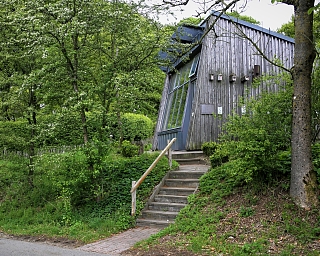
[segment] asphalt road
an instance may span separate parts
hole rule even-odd
[[[55,246],[49,245],[42,243],[35,243],[15,240],[4,238],[0,238],[0,256],[115,256],[115,254],[111,255],[91,252],[82,251],[78,249],[70,249],[62,248]]]

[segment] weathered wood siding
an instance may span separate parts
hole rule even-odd
[[[262,51],[265,56],[272,60],[276,58],[280,60],[286,68],[291,68],[293,64],[294,42],[288,38],[245,22],[241,22],[236,25],[229,18],[221,18],[214,24],[214,29],[207,34],[202,44],[201,56],[198,68],[197,80],[195,93],[192,105],[192,112],[186,146],[186,150],[193,150],[200,149],[202,144],[209,141],[216,141],[221,131],[221,127],[233,110],[241,114],[241,107],[239,103],[239,99],[244,96],[251,97],[255,97],[268,88],[264,84],[254,88],[252,86],[253,70],[255,65],[260,65],[260,74],[278,73],[279,69],[271,64],[259,54],[253,43],[246,39],[241,34],[242,32],[254,42]],[[237,81],[233,83],[229,83],[229,76],[235,73]],[[207,22],[207,28],[217,18],[213,15]],[[249,81],[245,82],[241,82],[242,76],[249,76]],[[222,74],[223,78],[222,81],[217,82],[217,74]],[[210,73],[214,74],[214,80],[210,82],[209,77]],[[268,90],[277,90],[277,85],[269,87]],[[218,114],[218,108],[222,109],[222,114]]]

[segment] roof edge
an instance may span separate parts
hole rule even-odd
[[[221,12],[215,11],[213,10],[199,25],[201,26],[202,25],[213,15],[213,16],[223,18],[223,19],[232,21],[236,23],[244,26],[261,32],[278,38],[292,43],[295,43],[295,40],[292,38],[277,32],[273,31],[269,29],[264,28],[258,25],[253,24],[249,22],[224,14],[221,15]]]

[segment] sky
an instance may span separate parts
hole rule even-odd
[[[246,8],[242,8],[244,0],[241,0],[241,3],[234,9],[243,15],[252,16],[255,20],[260,21],[260,26],[269,29],[276,31],[281,25],[290,21],[294,11],[293,7],[282,3],[271,4],[271,0],[247,0]],[[175,11],[175,16],[176,20],[173,18],[164,17],[163,20],[169,19],[169,22],[176,22],[184,18],[195,16],[197,14],[196,10],[199,10],[200,5],[194,2],[200,0],[190,0],[187,6],[183,6],[184,12]]]

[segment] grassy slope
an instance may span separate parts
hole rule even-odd
[[[261,184],[254,184],[235,187],[232,180],[225,177],[222,173],[212,171],[201,180],[200,193],[190,198],[190,203],[181,213],[178,217],[175,224],[164,230],[157,235],[139,244],[135,249],[130,251],[130,255],[320,255],[320,207],[307,211],[301,209],[294,205],[288,194],[288,181],[278,182],[272,186]]]

